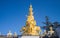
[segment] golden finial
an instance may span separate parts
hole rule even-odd
[[[30,7],[32,7],[32,4],[30,2]]]
[[[29,15],[33,15],[33,13],[32,10],[33,12],[32,4],[30,4],[29,13]]]

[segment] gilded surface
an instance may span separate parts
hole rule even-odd
[[[21,29],[22,35],[39,35],[40,31],[41,31],[39,26],[36,26],[36,20],[35,22],[33,14],[32,9],[33,11],[32,5],[30,5],[29,12],[29,14],[27,18],[26,25],[27,26],[25,26]]]

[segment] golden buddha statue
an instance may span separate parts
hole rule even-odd
[[[22,35],[41,35],[39,34],[41,31],[39,26],[36,26],[36,21],[34,19],[33,12],[32,11],[33,9],[31,4],[29,10],[29,15],[27,17],[26,26],[25,26],[21,29]]]

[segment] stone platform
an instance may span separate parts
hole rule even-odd
[[[21,38],[39,38],[41,36],[21,36]]]

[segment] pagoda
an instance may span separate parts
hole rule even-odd
[[[21,30],[23,36],[24,35],[40,35],[41,30],[39,26],[36,25],[36,22],[33,15],[33,9],[31,4],[30,3],[29,12],[29,13],[27,17],[26,24],[27,25],[23,26]]]

